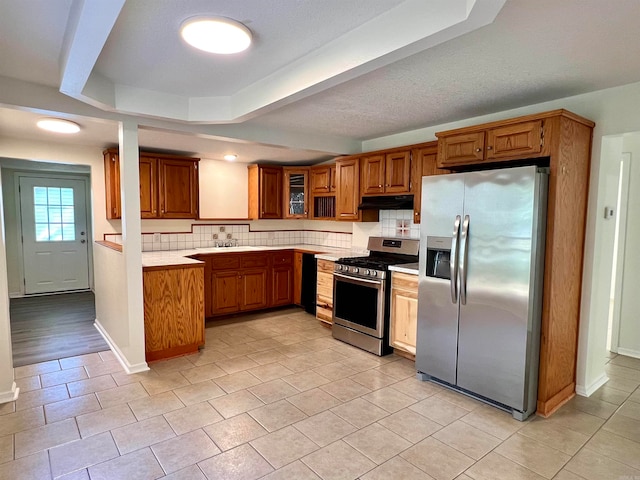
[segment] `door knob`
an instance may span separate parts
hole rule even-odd
[[[84,236],[85,234],[85,232],[83,231],[79,233],[81,234],[79,235]]]
[[[86,243],[86,241],[87,240],[83,239],[81,241],[82,244]]]

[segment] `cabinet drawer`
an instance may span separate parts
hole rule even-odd
[[[211,269],[226,269],[239,268],[240,264],[240,256],[233,254],[212,254],[211,257]]]
[[[334,268],[334,263],[333,261],[323,260],[319,259],[317,262],[317,268],[318,272],[324,272],[333,274]]]
[[[413,275],[407,274],[400,272],[393,272],[392,277],[392,288],[396,288],[401,289],[412,291],[417,293],[418,289],[418,275]]]
[[[268,264],[268,255],[264,255],[246,255],[241,257],[241,264],[242,268],[261,267],[266,267]]]
[[[276,252],[272,254],[272,261],[274,266],[281,265],[291,265],[293,262],[293,251],[283,251],[281,252]]]

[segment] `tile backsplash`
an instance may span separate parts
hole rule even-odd
[[[414,210],[380,210],[380,216],[381,232],[383,237],[405,237],[415,239],[420,239],[420,225],[413,223]]]
[[[214,247],[216,242],[232,240],[236,244],[240,246],[270,246],[303,244],[350,249],[352,245],[352,233],[305,230],[293,230],[251,231],[248,224],[230,225],[192,225],[192,233],[142,233],[142,251],[178,250],[208,247]],[[105,234],[105,240],[122,244],[122,234]]]

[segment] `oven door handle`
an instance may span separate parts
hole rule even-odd
[[[336,277],[344,279],[352,282],[353,283],[365,283],[375,285],[379,287],[381,286],[382,281],[380,280],[374,281],[376,280],[369,280],[357,277],[353,277],[338,273],[334,273],[334,277]]]

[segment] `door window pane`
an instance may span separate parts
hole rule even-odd
[[[34,187],[34,210],[36,241],[40,242],[55,241],[75,241],[75,220],[74,197],[72,188],[47,187]]]

